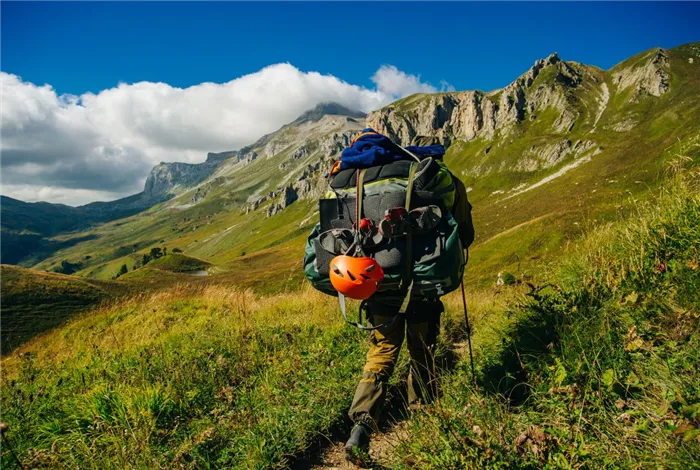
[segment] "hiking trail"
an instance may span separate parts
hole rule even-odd
[[[402,440],[407,438],[409,424],[407,419],[388,423],[387,429],[374,434],[370,443],[369,455],[372,461],[364,464],[348,462],[345,457],[344,440],[334,439],[316,455],[301,465],[293,468],[298,469],[323,470],[351,470],[361,468],[386,469],[395,468],[396,458],[393,450]]]

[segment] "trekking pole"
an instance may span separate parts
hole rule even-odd
[[[24,469],[24,466],[15,453],[15,451],[10,444],[10,441],[5,434],[10,427],[6,422],[0,420],[0,436],[2,436],[2,439],[8,449],[14,458],[16,463],[19,468]]]
[[[465,318],[467,337],[471,369],[475,387],[476,385],[476,380],[475,369],[472,351],[471,338],[471,329],[468,316],[468,312],[465,293],[464,282],[462,278],[461,285],[461,291],[462,295]]]

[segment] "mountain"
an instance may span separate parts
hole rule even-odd
[[[492,265],[515,269],[533,256],[540,256],[546,247],[555,248],[580,233],[582,224],[617,218],[624,213],[631,197],[641,197],[657,184],[669,160],[700,133],[700,72],[698,68],[699,43],[694,43],[667,50],[656,48],[637,55],[606,71],[594,66],[561,60],[556,53],[541,60],[505,88],[488,92],[474,91],[413,95],[372,113],[367,118],[368,125],[405,144],[416,135],[434,135],[450,146],[445,160],[449,167],[458,172],[470,189],[470,198],[475,207],[478,243],[477,253],[489,251]]]
[[[529,272],[583,233],[583,228],[628,215],[631,200],[648,197],[661,179],[670,161],[700,134],[700,114],[698,58],[700,46],[696,43],[668,50],[657,48],[641,53],[608,70],[561,59],[556,53],[540,60],[505,88],[488,92],[472,91],[412,95],[367,115],[366,124],[406,145],[416,135],[438,136],[449,147],[444,161],[468,185],[478,237],[470,255],[469,281],[489,283],[499,271]],[[211,272],[238,272],[241,283],[261,287],[296,284],[301,278],[299,263],[304,239],[316,219],[316,201],[327,185],[324,175],[342,148],[366,125],[361,113],[326,103],[236,152],[209,155],[208,162],[197,166],[173,163],[156,166],[147,185],[156,194],[168,194],[168,199],[137,214],[70,235],[57,237],[64,246],[32,267],[52,270],[63,262],[81,263],[77,275],[101,278],[112,277],[122,264],[137,266],[143,253],[155,246],[175,247],[215,265]]]
[[[314,108],[304,113],[289,125],[292,126],[296,126],[307,121],[317,121],[328,115],[340,115],[358,119],[364,119],[367,115],[359,111],[353,110],[337,103],[328,102],[326,103],[321,103]]]

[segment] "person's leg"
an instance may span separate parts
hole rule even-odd
[[[407,344],[411,360],[411,366],[408,381],[408,400],[411,405],[421,402],[430,402],[437,393],[437,386],[434,367],[434,361],[435,345],[440,327],[440,316],[444,309],[441,301],[423,300],[410,305],[406,318],[407,326]]]
[[[399,355],[404,336],[404,318],[398,317],[391,325],[374,330],[371,335],[371,344],[367,356],[367,361],[363,370],[363,375],[357,387],[350,410],[349,415],[353,422],[365,424],[373,430],[377,428],[379,418],[387,391],[387,383],[392,374]],[[371,324],[378,325],[390,321],[398,309],[371,302],[367,304],[367,315]]]

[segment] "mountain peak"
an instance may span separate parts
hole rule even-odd
[[[337,115],[346,116],[354,118],[362,118],[366,117],[366,114],[359,111],[353,110],[336,102],[326,102],[318,104],[316,107],[305,112],[296,119],[292,124],[293,125],[299,124],[306,121],[317,121],[327,115]]]

